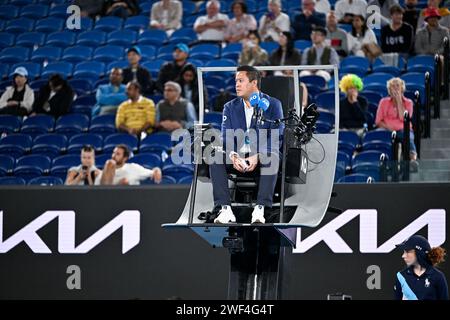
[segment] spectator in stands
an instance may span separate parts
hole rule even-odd
[[[102,13],[103,6],[103,2],[102,1],[94,0],[75,0],[72,4],[79,6],[81,10],[81,16],[84,17],[89,17],[93,19]]]
[[[131,16],[137,15],[140,11],[139,5],[137,0],[105,0],[103,8],[103,16],[116,16],[122,18],[127,18]]]
[[[398,5],[395,5],[390,8],[391,20],[391,24],[384,26],[381,30],[381,46],[383,53],[398,53],[402,55],[405,59],[412,53],[414,46],[414,38],[413,27],[408,24],[403,22],[403,14],[404,10]]]
[[[240,42],[242,40],[247,36],[250,30],[255,30],[257,27],[257,23],[253,15],[247,13],[247,6],[243,1],[237,0],[232,3],[231,8],[234,18],[228,21],[225,31],[225,41],[232,43]]]
[[[142,96],[141,93],[141,88],[138,82],[134,81],[128,83],[126,87],[128,99],[119,106],[116,116],[116,126],[118,130],[140,137],[143,132],[148,134],[152,132],[155,126],[155,106],[153,101]]]
[[[348,54],[348,48],[347,33],[342,29],[337,27],[337,20],[334,11],[330,11],[327,15],[327,41],[329,41],[329,45],[334,48],[340,57],[346,57]]]
[[[142,94],[148,96],[153,95],[154,85],[151,76],[150,72],[145,68],[140,65],[141,55],[141,49],[137,46],[133,46],[127,50],[127,56],[129,64],[129,67],[123,69],[123,83],[126,84],[132,81],[137,81],[140,85],[142,89]]]
[[[295,33],[295,39],[310,40],[312,30],[317,27],[326,27],[326,17],[324,13],[318,12],[315,9],[315,0],[302,0],[302,12],[295,16],[292,22],[292,26]]]
[[[150,20],[150,27],[153,28],[166,31],[167,35],[169,36],[176,30],[182,28],[182,17],[183,13],[182,4],[180,1],[170,0],[163,0],[157,2],[152,5]]]
[[[164,84],[168,81],[175,81],[180,75],[182,68],[187,64],[187,60],[189,55],[189,49],[187,45],[183,43],[178,43],[175,47],[173,53],[173,61],[164,63],[161,67],[158,76],[156,83],[157,89],[158,91],[163,92],[164,88]]]
[[[226,26],[229,20],[228,16],[219,12],[220,10],[220,2],[216,0],[209,0],[206,5],[207,15],[198,17],[194,24],[194,30],[198,35],[198,41],[217,41],[221,42],[224,41],[225,33]]]
[[[53,74],[49,79],[48,83],[41,87],[32,107],[33,114],[37,113],[41,113],[51,115],[56,118],[63,115],[67,114],[69,111],[74,98],[74,92],[66,80],[65,80],[58,74]]]
[[[328,0],[316,0],[315,3],[315,10],[318,12],[322,13],[326,15],[331,10],[331,6]]]
[[[398,0],[371,0],[369,1],[368,2],[368,7],[371,6],[375,6],[380,9],[380,13],[376,12],[375,11],[372,15],[373,18],[380,19],[381,25],[383,27],[390,24],[391,23],[391,19],[390,8],[395,5],[398,5]]]
[[[243,43],[243,48],[241,53],[239,57],[239,65],[248,65],[253,66],[256,64],[262,64],[268,61],[269,56],[266,50],[262,49],[260,46],[261,39],[259,35],[257,30],[251,30]]]
[[[448,29],[450,29],[450,10],[446,7],[440,7],[441,1],[442,0],[428,0],[428,7],[422,10],[419,15],[417,26],[418,30],[425,26],[427,9],[429,9],[433,8],[437,10],[441,18],[439,24],[440,22],[440,25]]]
[[[14,70],[13,77],[13,82],[12,86],[6,88],[6,91],[2,95],[0,99],[0,114],[6,114],[18,116],[25,116],[29,114],[32,110],[32,106],[34,101],[34,93],[27,83],[28,73],[25,67],[19,67]]]
[[[345,93],[346,97],[340,100],[340,110],[339,114],[340,128],[343,129],[355,131],[360,137],[365,133],[367,126],[367,120],[366,113],[368,105],[367,99],[357,94],[363,89],[363,83],[360,77],[353,74],[346,74],[341,80],[339,84],[341,91]]]
[[[162,174],[161,169],[157,167],[150,169],[145,168],[138,164],[132,163],[126,163],[130,156],[130,152],[127,146],[123,144],[118,144],[113,151],[111,159],[106,161],[105,165],[103,170],[97,178],[95,182],[96,185],[139,185],[141,180],[152,179],[159,184],[162,178]]]
[[[177,129],[185,128],[186,129],[191,128],[196,120],[196,116],[194,106],[187,100],[181,97],[181,86],[177,83],[169,80],[164,87],[164,99],[158,102],[156,109],[156,120],[157,124],[156,126],[158,130],[163,131],[171,132]]]
[[[99,175],[101,171],[95,166],[95,149],[91,146],[87,145],[82,147],[81,154],[81,164],[78,166],[70,168],[68,172],[65,184],[68,185],[94,185],[95,180]]]
[[[279,47],[271,53],[269,60],[270,64],[275,66],[292,65],[300,65],[302,56],[299,50],[294,47],[294,41],[291,33],[285,31],[280,34],[278,42],[279,43]]]
[[[195,66],[189,63],[185,64],[180,72],[180,76],[177,78],[177,82],[180,86],[182,90],[181,96],[191,103],[192,103],[196,111],[197,116],[198,115],[199,107],[199,102],[198,83],[197,74]],[[208,101],[207,96],[207,90],[204,90],[204,106],[206,106]]]
[[[115,114],[119,105],[127,99],[125,91],[125,86],[122,82],[123,78],[122,73],[123,73],[122,69],[118,68],[113,68],[110,72],[110,83],[108,84],[100,85],[97,89],[96,97],[97,103],[93,109],[92,116],[107,114]]]
[[[302,59],[302,65],[339,65],[339,57],[337,53],[334,49],[329,46],[325,45],[325,39],[327,35],[326,29],[322,27],[316,27],[311,34],[311,38],[313,45],[312,47],[308,48],[303,52]],[[331,75],[329,71],[323,70],[304,70],[300,72],[300,76],[317,75],[323,77],[327,83],[331,79]]]
[[[413,115],[413,102],[404,96],[405,88],[405,82],[399,78],[392,78],[387,82],[387,86],[389,97],[386,97],[380,100],[377,111],[375,123],[377,127],[397,132],[397,138],[401,140],[403,136],[403,124],[404,112],[407,110],[411,118]],[[416,160],[417,158],[416,147],[414,143],[414,135],[411,125],[410,132],[410,160]]]
[[[259,23],[259,33],[263,41],[274,41],[279,42],[280,32],[289,32],[290,28],[290,21],[289,16],[285,13],[281,12],[281,0],[268,0],[268,12],[260,18]]]
[[[449,37],[449,30],[441,25],[439,24],[440,15],[437,9],[433,8],[427,8],[425,14],[425,21],[427,22],[426,26],[418,30],[416,35],[415,44],[415,50],[416,54],[429,55],[433,55],[437,53],[442,54],[443,50],[444,37]]]
[[[351,24],[353,20],[353,15],[359,15],[365,17],[367,13],[367,2],[364,0],[338,0],[335,4],[335,13],[339,23]]]
[[[419,9],[417,9],[417,6],[418,0],[406,0],[405,3],[403,18],[403,22],[407,23],[413,27],[414,36],[416,33],[418,20],[420,13]]]
[[[373,59],[382,54],[381,50],[378,45],[376,36],[372,30],[366,25],[364,16],[360,15],[354,15],[352,25],[352,31],[348,35],[348,40],[350,52],[355,55],[360,56],[365,56],[370,59]]]

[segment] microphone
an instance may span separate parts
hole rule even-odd
[[[255,92],[251,94],[249,98],[249,102],[252,107],[256,108],[258,105],[260,101],[260,97],[258,92]]]

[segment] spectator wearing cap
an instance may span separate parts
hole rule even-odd
[[[243,49],[239,57],[239,65],[248,65],[252,66],[264,64],[268,62],[269,57],[267,51],[260,47],[261,39],[259,35],[257,30],[251,30],[246,38],[243,42]]]
[[[326,28],[321,27],[316,27],[311,34],[311,38],[313,45],[312,47],[308,48],[303,52],[302,59],[302,65],[339,65],[339,57],[336,51],[330,46],[326,45],[325,41],[327,34]],[[327,83],[331,78],[330,72],[323,70],[304,70],[300,72],[300,76],[317,75],[323,77]]]
[[[398,0],[372,0],[368,1],[368,7],[371,6],[375,6],[381,10],[378,11],[380,12],[376,11],[372,14],[372,18],[379,19],[380,22],[382,27],[383,27],[390,24],[391,23],[391,19],[390,8],[395,5],[398,5]]]
[[[450,10],[446,7],[440,7],[441,5],[441,0],[428,0],[427,4],[427,8],[424,9],[420,12],[417,24],[417,28],[419,29],[425,26],[427,9],[429,9],[433,8],[437,10],[441,18],[439,22],[441,26],[445,27],[450,30]]]
[[[334,48],[340,57],[346,57],[349,51],[348,44],[347,33],[342,29],[338,27],[337,23],[337,19],[334,11],[330,11],[327,15],[326,27],[327,29],[327,40],[332,48]]]
[[[413,52],[414,46],[414,38],[413,27],[408,24],[403,22],[403,14],[404,10],[399,5],[395,5],[390,8],[391,22],[389,25],[384,26],[381,30],[381,46],[383,53],[398,53],[406,58]]]
[[[145,68],[140,65],[141,55],[141,49],[137,46],[133,46],[127,50],[127,57],[129,64],[128,68],[123,69],[123,83],[126,84],[132,81],[137,81],[140,85],[142,89],[142,94],[148,96],[152,95],[154,90],[154,85],[151,76],[150,72]]]
[[[407,267],[396,274],[394,290],[394,295],[396,300],[449,300],[448,290],[448,286],[445,275],[436,266],[443,262],[446,254],[446,250],[439,246],[433,248],[425,237],[418,235],[414,235],[396,247],[403,251],[402,257]]]
[[[180,76],[175,80],[180,86],[182,90],[181,95],[185,99],[193,104],[197,115],[199,110],[199,100],[198,83],[197,72],[195,66],[190,63],[186,63],[183,67],[180,72]],[[208,105],[208,99],[207,90],[204,90],[204,106]]]
[[[74,98],[74,91],[65,79],[64,79],[58,74],[54,74],[49,78],[48,83],[42,86],[33,104],[33,114],[37,113],[51,115],[56,118],[69,113],[70,108]]]
[[[168,81],[175,81],[180,75],[182,68],[186,65],[189,54],[189,49],[187,45],[183,43],[178,43],[175,47],[173,53],[173,61],[164,63],[161,67],[160,70],[156,84],[158,91],[163,92],[164,88],[164,84]]]
[[[339,124],[341,129],[355,131],[360,137],[365,133],[365,125],[367,125],[367,119],[366,114],[368,102],[366,98],[359,96],[359,92],[363,90],[363,82],[359,76],[352,74],[348,74],[343,77],[339,83],[339,87],[342,92],[346,94],[346,97],[340,100]]]
[[[211,0],[207,2],[206,7],[207,15],[201,16],[197,18],[194,24],[194,30],[198,36],[198,40],[203,41],[216,41],[220,42],[224,41],[225,37],[225,30],[229,19],[227,15],[220,13],[220,2],[216,0]]]
[[[166,31],[167,35],[169,36],[176,30],[181,28],[182,26],[181,22],[183,13],[182,4],[180,1],[168,0],[163,0],[157,2],[153,4],[151,10],[150,23],[150,27],[153,28]]]
[[[354,15],[360,15],[365,16],[367,13],[367,2],[364,0],[338,0],[335,4],[335,13],[339,23],[351,24],[353,19]]]
[[[109,75],[110,83],[108,84],[101,85],[97,88],[96,97],[97,103],[94,107],[92,111],[92,116],[102,115],[107,114],[115,114],[119,105],[127,99],[125,91],[126,86],[122,83],[123,77],[122,73],[123,73],[122,69],[118,68],[112,68]]]
[[[310,40],[312,30],[317,27],[326,27],[326,17],[324,13],[318,12],[315,9],[315,0],[302,0],[302,12],[296,15],[295,16],[292,22],[292,26],[294,30],[295,34],[295,39]]]
[[[123,132],[140,137],[141,137],[141,133],[145,133],[150,134],[153,130],[155,126],[155,107],[154,102],[150,99],[146,98],[141,95],[141,88],[138,82],[134,81],[127,84],[126,89],[127,95],[129,99],[121,104],[120,105],[117,112],[115,121],[117,129]]]
[[[158,102],[156,109],[156,115],[157,129],[161,131],[171,132],[175,130],[184,128],[185,129],[191,128],[196,120],[196,116],[194,106],[187,100],[181,97],[181,87],[177,82],[169,81],[164,84],[164,99]]]
[[[433,55],[437,53],[442,55],[444,48],[443,50],[444,37],[449,37],[449,30],[441,25],[440,25],[439,21],[441,17],[438,10],[435,8],[427,8],[425,11],[425,21],[427,22],[426,26],[425,26],[417,31],[415,42],[415,50],[416,54],[429,55]]]
[[[278,42],[281,32],[290,32],[290,21],[289,16],[285,13],[281,11],[282,7],[281,0],[268,0],[268,12],[260,18],[259,23],[259,33],[263,41],[273,41]]]
[[[404,22],[410,24],[413,28],[414,36],[416,33],[418,21],[420,14],[420,10],[417,8],[418,0],[406,0],[405,3],[404,9],[403,20]]]
[[[348,33],[348,41],[350,53],[359,56],[365,56],[369,57],[368,51],[372,52],[372,48],[378,47],[377,40],[375,33],[366,25],[365,16],[361,15],[354,15],[352,23],[352,29],[351,33]]]
[[[25,67],[19,67],[14,70],[13,75],[13,82],[12,86],[7,87],[5,92],[2,95],[0,99],[0,114],[7,114],[19,116],[25,116],[29,114],[32,110],[32,106],[34,101],[34,93],[27,83],[28,79],[28,73]]]
[[[247,13],[247,5],[243,2],[238,0],[233,2],[231,6],[231,11],[233,12],[234,18],[228,21],[225,31],[224,40],[230,43],[234,43],[239,42],[245,38],[248,34],[250,30],[253,30],[257,29],[257,23],[253,15]]]

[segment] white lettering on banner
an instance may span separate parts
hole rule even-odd
[[[300,233],[302,228],[298,228],[296,246],[293,253],[305,253],[322,241],[335,253],[352,253],[353,251],[341,236],[336,232],[342,227],[355,218],[359,216],[360,225],[359,232],[360,253],[388,253],[392,251],[396,245],[402,242],[426,226],[428,227],[428,239],[432,247],[442,245],[446,239],[445,209],[430,209],[424,213],[401,230],[384,243],[378,247],[378,235],[377,214],[377,210],[347,210],[303,240]]]
[[[122,228],[122,254],[126,253],[134,247],[140,242],[140,212],[135,210],[127,210],[122,212],[79,245],[75,246],[75,211],[47,211],[28,224],[4,241],[3,236],[3,211],[0,211],[0,253],[6,253],[23,241],[27,244],[34,253],[47,254],[52,253],[50,249],[36,232],[58,217],[58,250],[60,253],[81,254],[87,253],[119,229]]]

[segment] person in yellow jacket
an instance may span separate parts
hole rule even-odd
[[[154,102],[150,99],[146,98],[141,95],[141,88],[138,82],[132,81],[127,84],[126,92],[129,99],[118,106],[115,123],[118,130],[140,137],[142,132],[149,134],[153,132],[155,125],[155,119],[156,115]]]

